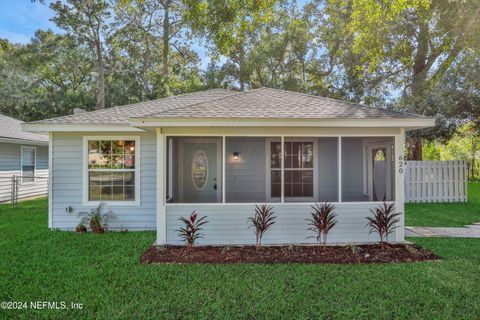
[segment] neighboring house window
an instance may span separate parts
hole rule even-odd
[[[284,169],[284,196],[290,198],[309,198],[313,197],[314,171],[314,145],[313,141],[286,141],[284,147],[285,156]],[[281,142],[271,142],[271,197],[281,197]]]
[[[21,147],[21,168],[22,182],[33,182],[34,180],[35,171],[36,153],[36,148],[34,147]]]
[[[138,144],[136,139],[126,139],[118,140],[110,139],[92,140],[88,139],[88,185],[87,189],[88,195],[88,201],[119,201],[132,202],[137,200],[136,197],[138,186],[136,182],[138,177],[137,164],[137,153]]]

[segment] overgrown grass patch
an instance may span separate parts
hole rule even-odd
[[[459,227],[477,222],[480,222],[480,183],[478,182],[468,184],[468,202],[464,203],[410,203],[405,205],[406,215],[406,226],[420,226],[443,227]]]
[[[169,318],[346,318],[366,318],[370,319],[401,318],[408,319],[439,318],[443,319],[476,318],[480,312],[480,239],[409,239],[443,257],[441,262],[369,265],[320,265],[286,264],[264,265],[140,265],[139,257],[153,241],[155,236],[154,232],[139,232],[78,235],[74,233],[48,230],[46,199],[22,203],[14,211],[7,206],[0,206],[0,301],[61,301],[82,303],[84,308],[80,310],[0,310],[1,318]]]

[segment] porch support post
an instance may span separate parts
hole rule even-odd
[[[226,143],[226,136],[222,136],[222,178],[221,182],[222,198],[222,203],[225,203],[226,201],[226,197],[225,193],[226,187]]]
[[[284,162],[285,155],[285,145],[284,147],[285,141],[285,137],[283,136],[281,136],[281,203],[284,203],[284,191],[285,189],[284,184],[284,179],[285,173],[284,175],[285,161]]]
[[[398,227],[395,231],[396,239],[397,242],[401,242],[405,240],[405,232],[404,227],[405,227],[404,194],[404,151],[405,133],[405,129],[401,127],[400,134],[395,136],[395,190],[395,205],[396,211],[394,212],[400,213]]]
[[[156,175],[156,198],[157,210],[156,214],[157,218],[157,226],[156,228],[157,232],[156,245],[162,245],[166,244],[166,208],[165,204],[166,194],[166,149],[166,136],[162,132],[161,128],[156,128],[157,142],[157,149],[156,156],[157,160]]]
[[[338,138],[337,153],[339,154],[337,154],[338,180],[338,202],[342,202],[342,138],[340,135]]]
[[[48,226],[51,230],[53,227],[53,191],[53,137],[53,132],[49,132],[48,135],[49,139],[48,144],[48,185]]]

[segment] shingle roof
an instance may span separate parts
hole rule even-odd
[[[35,133],[26,132],[21,129],[21,125],[22,121],[0,114],[0,138],[15,139],[23,140],[25,141],[29,141],[48,142],[48,135]]]
[[[175,108],[179,108],[201,102],[208,101],[234,94],[237,92],[223,89],[213,89],[209,90],[196,92],[154,100],[122,106],[75,114],[54,118],[31,122],[33,124],[104,124],[109,125],[124,124],[128,124],[128,119],[132,117],[139,117],[146,116],[153,113],[160,112]]]
[[[290,118],[299,119],[389,119],[398,118],[402,119],[417,118],[424,118],[421,116],[382,109],[354,103],[295,92],[264,88],[260,88],[223,97],[212,101],[202,102],[180,108],[175,108],[150,114],[146,117],[159,118],[245,118],[286,119]]]
[[[243,92],[238,92],[221,89],[208,90],[123,106],[32,122],[34,124],[97,124],[114,125],[118,124],[125,125],[129,123],[129,118],[258,118],[285,119],[289,118],[300,119],[403,119],[425,118],[421,116],[383,109],[337,100],[300,93],[266,88],[262,88]]]

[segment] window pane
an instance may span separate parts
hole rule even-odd
[[[124,200],[124,190],[123,186],[113,186],[112,191],[112,200],[116,201],[123,200]]]
[[[110,155],[112,153],[111,146],[111,141],[100,141],[100,145],[101,153],[104,155]]]
[[[302,164],[303,168],[313,168],[313,144],[311,143],[305,143],[303,144],[302,153]]]
[[[279,142],[272,142],[271,145],[271,168],[281,168],[281,143]]]
[[[281,183],[281,171],[279,170],[272,170],[271,173],[271,182],[274,183]]]
[[[135,153],[135,141],[132,141],[126,140],[124,144],[124,154],[129,155],[134,155]]]
[[[135,184],[135,173],[133,172],[124,172],[124,185],[130,186],[134,186]]]
[[[103,186],[102,184],[101,189],[101,200],[112,200],[112,187],[110,186]]]
[[[112,181],[112,185],[117,186],[122,186],[124,183],[124,173],[122,172],[112,172],[112,176],[111,177]]]
[[[89,185],[91,186],[95,186],[100,185],[100,173],[98,172],[89,172]]]
[[[124,189],[125,190],[124,197],[125,200],[133,201],[135,198],[135,187],[133,186],[125,186]]]
[[[111,141],[112,149],[112,153],[117,154],[123,154],[124,152],[124,141],[122,140],[118,140],[116,141]]]
[[[133,155],[126,155],[124,161],[124,165],[125,169],[134,169],[135,167],[135,156]]]
[[[89,200],[92,201],[96,201],[101,200],[100,193],[100,187],[97,185],[92,186],[92,184],[89,188]]]
[[[123,154],[113,154],[111,158],[112,163],[111,168],[112,169],[123,169],[124,159]]]

